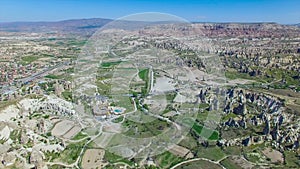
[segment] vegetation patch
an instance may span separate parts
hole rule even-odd
[[[238,165],[234,162],[228,158],[222,161],[221,160],[221,164],[226,168],[233,169],[239,169],[242,167]]]
[[[70,91],[64,91],[63,93],[62,91],[62,96],[63,96],[65,100],[71,101],[72,99],[72,92]]]
[[[128,129],[124,134],[132,137],[141,138],[145,138],[159,135],[160,134],[166,129],[170,128],[170,124],[165,121],[159,120],[161,119],[156,119],[150,122],[146,123],[139,123],[126,119],[123,123],[124,126],[128,128]]]
[[[80,132],[71,139],[73,140],[79,140],[87,137],[88,135],[86,133]]]
[[[37,56],[25,56],[20,59],[25,63],[29,64],[37,60],[38,60],[39,57]]]
[[[125,117],[121,116],[119,117],[114,119],[111,121],[115,123],[119,123],[124,120],[122,119]]]
[[[109,68],[107,67],[115,66],[121,63],[121,61],[118,61],[114,62],[107,62],[101,63],[101,66],[104,68]]]
[[[291,151],[285,151],[284,153],[285,163],[287,168],[300,168],[299,153]]]
[[[44,76],[45,78],[54,79],[61,79],[62,77],[62,76],[51,74]]]
[[[70,164],[75,162],[79,156],[86,142],[85,140],[77,143],[72,143],[67,146],[60,154],[59,157],[62,161],[67,163]]]
[[[178,163],[183,162],[181,161],[185,160],[179,157],[174,155],[168,151],[165,152],[155,157],[155,161],[156,161],[160,168],[164,169],[168,169],[173,166],[177,164]]]
[[[217,161],[225,157],[225,155],[223,151],[222,151],[220,147],[214,146],[209,147],[211,146],[207,147],[199,147],[196,153],[197,157],[201,158],[205,158],[215,161]]]
[[[242,153],[240,147],[234,146],[229,146],[225,147],[222,147],[223,152],[228,155],[241,155]]]
[[[138,74],[140,78],[144,81],[145,81],[145,86],[141,88],[141,92],[144,97],[148,92],[149,84],[149,69],[143,69],[145,70],[141,70]]]
[[[108,163],[113,164],[118,162],[122,162],[127,164],[131,166],[135,163],[131,161],[120,156],[115,154],[108,151],[105,151],[104,158],[104,160],[110,162]]]
[[[210,137],[207,139],[212,140],[218,140],[219,138],[219,133],[217,131],[210,129],[207,128],[203,126],[196,123],[195,123],[192,128],[200,137],[202,132],[205,133],[211,133]]]
[[[194,150],[196,150],[199,145],[198,146],[198,141],[189,133],[184,137],[185,138],[181,140],[179,144],[179,145],[184,147],[193,151]]]

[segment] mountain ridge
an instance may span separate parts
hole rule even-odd
[[[58,32],[64,34],[73,34],[90,35],[106,24],[115,20],[110,19],[99,18],[87,18],[83,19],[73,19],[58,21],[49,21],[27,22],[0,22],[0,31],[7,32],[37,32],[35,33],[43,32],[41,33],[48,32]],[[296,31],[297,34],[299,31],[300,24],[286,25],[273,22],[257,22],[253,23],[231,22],[224,22],[220,23],[216,22],[190,22],[194,25],[208,32],[211,31],[216,34],[222,33],[222,31],[228,32],[232,31],[233,32],[241,32],[240,34],[248,33],[252,33],[265,31],[272,32],[270,34],[275,31],[279,32],[284,29],[284,31],[289,30]],[[143,22],[138,23],[138,25],[142,26]]]

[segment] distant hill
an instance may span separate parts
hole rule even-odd
[[[54,32],[71,33],[69,32],[77,33],[92,32],[113,20],[108,19],[94,18],[92,19],[78,19],[61,21],[53,22],[16,22],[4,23],[0,23],[0,31],[19,32]]]

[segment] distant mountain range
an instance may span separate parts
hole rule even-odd
[[[50,32],[48,33],[55,32],[64,33],[83,34],[90,35],[98,29],[113,20],[109,19],[95,18],[90,19],[78,19],[68,20],[53,22],[14,22],[0,23],[0,31],[13,32]],[[287,28],[291,30],[291,27],[300,27],[300,23],[292,25],[283,25],[275,23],[212,23],[214,22],[206,23],[200,23],[196,22],[192,24],[197,24],[201,25],[206,29],[221,30],[219,29],[229,30],[233,30],[237,31],[236,29],[248,30],[248,29],[252,30],[271,29],[280,29],[282,30]],[[144,22],[137,22],[137,24],[142,27]],[[119,25],[127,26],[121,21]]]
[[[61,21],[53,22],[14,22],[0,23],[0,31],[19,32],[75,32],[73,33],[79,32],[81,33],[85,31],[91,31],[99,28],[113,20],[107,19],[98,18],[94,18],[92,19],[78,19]]]
[[[296,24],[294,25],[300,27],[300,23]]]

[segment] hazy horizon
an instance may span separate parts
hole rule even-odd
[[[247,23],[274,22],[282,24],[295,24],[300,23],[300,12],[298,8],[300,5],[300,1],[294,0],[246,0],[242,1],[234,0],[203,0],[199,1],[193,0],[186,1],[176,0],[167,0],[163,1],[155,0],[150,1],[146,0],[130,0],[132,1],[124,0],[103,0],[99,1],[93,0],[79,0],[75,1],[67,0],[47,0],[43,1],[31,0],[0,0],[0,22],[51,22],[76,19],[86,19],[95,18],[112,19],[112,20],[135,13],[154,12],[167,13],[181,17],[191,22],[209,22],[224,23],[222,22]]]
[[[110,20],[112,21],[117,20],[120,18],[115,19],[111,18],[107,18],[95,17],[93,18],[73,18],[58,20],[51,20],[49,21],[45,20],[29,21],[23,20],[25,21],[0,21],[1,24],[19,23],[43,23],[41,22],[49,23],[54,22],[52,23],[59,22],[69,21],[76,20],[88,20],[97,19]],[[296,23],[280,23],[272,21],[256,21],[250,22],[244,21],[222,21],[219,22],[215,21],[188,21],[191,23],[224,23],[224,24],[228,23],[247,24],[252,24],[267,23],[271,23],[285,25],[295,25],[300,24],[300,22]]]

